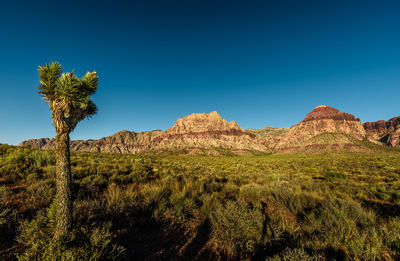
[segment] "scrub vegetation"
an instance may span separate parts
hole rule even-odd
[[[395,151],[366,154],[327,154],[315,155],[297,154],[225,157],[109,154],[76,152],[71,153],[73,204],[73,230],[61,241],[53,241],[56,222],[56,169],[54,152],[0,145],[0,259],[9,260],[146,260],[170,259],[191,260],[392,260],[400,259],[400,153]]]

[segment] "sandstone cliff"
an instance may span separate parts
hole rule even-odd
[[[199,149],[207,149],[211,150],[218,148],[228,149],[235,153],[242,154],[246,154],[252,151],[265,152],[270,151],[268,147],[261,143],[256,134],[244,130],[234,121],[228,122],[221,117],[217,112],[213,111],[208,114],[204,113],[195,113],[177,120],[175,124],[162,135],[156,139],[153,148],[157,150],[185,150],[190,153]]]
[[[323,133],[342,133],[359,140],[364,139],[366,133],[361,121],[350,114],[341,112],[338,110],[329,106],[321,105],[315,108],[298,124],[294,125],[278,143],[275,150],[282,151],[291,148],[293,149],[302,147],[311,144],[308,144],[311,138]],[[318,145],[315,142],[314,145]]]
[[[382,120],[374,122],[365,122],[363,125],[366,131],[369,140],[374,142],[378,141],[386,144],[390,146],[395,147],[400,145],[400,117],[395,117],[386,121]]]
[[[164,152],[215,154],[220,154],[222,150],[237,154],[247,154],[272,152],[272,148],[288,129],[273,128],[267,127],[260,130],[251,129],[246,131],[233,121],[228,122],[221,117],[216,111],[208,113],[195,113],[177,120],[173,126],[164,132],[160,130],[142,132],[138,133],[124,130],[107,137],[102,138],[98,140],[76,141],[71,141],[71,151],[87,151],[96,152],[119,153]],[[43,138],[28,140],[20,143],[19,146],[24,146],[45,149],[55,149],[55,140],[52,138]]]
[[[71,151],[83,151],[117,153],[140,153],[145,152],[166,153],[189,153],[215,155],[225,153],[246,154],[293,151],[336,151],[340,150],[351,151],[367,151],[371,149],[366,147],[360,141],[367,139],[371,142],[382,145],[387,144],[394,147],[400,145],[400,117],[393,118],[387,121],[367,122],[362,124],[360,120],[351,114],[343,112],[329,106],[320,105],[315,108],[299,123],[289,128],[277,128],[267,127],[260,129],[243,129],[234,121],[229,122],[225,120],[215,111],[208,113],[194,113],[185,117],[178,119],[173,126],[165,131],[157,130],[138,133],[124,130],[98,140],[71,140]],[[55,142],[54,138],[30,139],[19,144],[23,146],[45,149],[55,149]]]

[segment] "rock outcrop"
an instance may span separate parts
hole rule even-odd
[[[298,124],[294,125],[278,143],[276,147],[278,151],[286,150],[288,148],[299,148],[307,145],[311,145],[313,144],[308,144],[311,138],[323,133],[336,133],[345,134],[356,139],[360,140],[364,139],[366,133],[360,119],[356,118],[352,115],[348,113],[344,113],[329,106],[322,105],[318,106],[312,111]]]
[[[38,139],[31,139],[21,142],[18,146],[30,147],[35,148],[40,148],[45,150],[48,149],[55,149],[55,139],[53,138],[42,138]],[[97,141],[95,140],[73,140],[71,141],[70,142],[70,147],[71,151],[91,151],[91,149],[92,145]]]
[[[261,143],[257,136],[254,133],[243,130],[235,121],[228,122],[221,117],[217,112],[213,111],[208,114],[204,113],[195,113],[177,120],[175,124],[164,133],[164,134],[157,138],[153,148],[157,150],[185,150],[189,153],[201,149],[213,150],[219,148],[228,149],[234,153],[240,154],[244,153],[246,154],[251,151],[268,152],[269,148]]]
[[[324,105],[320,105],[315,108],[304,118],[302,122],[312,121],[319,120],[328,119],[337,120],[356,121],[360,121],[360,119],[355,117],[354,115],[344,112],[340,112],[340,111],[332,107]]]
[[[160,130],[142,132],[138,133],[124,130],[107,137],[102,138],[98,140],[75,140],[71,141],[71,151],[82,151],[116,153],[168,152],[186,153],[219,154],[221,149],[238,154],[262,153],[271,152],[274,145],[283,135],[288,129],[271,128],[267,127],[261,130],[244,130],[235,121],[228,122],[221,117],[216,111],[209,113],[195,113],[177,120],[173,126],[164,132]],[[33,147],[44,149],[55,149],[55,140],[52,138],[43,138],[28,140],[20,143],[19,146]]]
[[[218,132],[229,132],[233,130],[242,131],[244,130],[234,121],[228,122],[221,117],[216,111],[213,111],[208,114],[206,113],[194,113],[184,117],[185,118],[179,118],[173,126],[166,131],[166,135],[175,135],[191,133],[195,133]]]
[[[113,135],[96,140],[72,140],[70,143],[70,147],[71,151],[103,152],[110,153],[139,153],[151,149],[151,141],[156,137],[160,136],[164,131],[159,130],[143,132],[138,133],[124,130],[119,132],[118,132]],[[55,138],[43,138],[41,139],[32,139],[21,142],[18,146],[46,149],[55,149]]]
[[[375,142],[379,141],[390,146],[395,147],[400,145],[400,117],[394,117],[387,121],[381,120],[374,122],[365,122],[363,125],[370,141]]]
[[[299,123],[289,128],[277,128],[267,127],[260,129],[243,129],[234,121],[229,122],[225,120],[215,111],[208,113],[194,113],[185,117],[178,119],[173,126],[165,131],[159,130],[142,132],[138,133],[124,130],[98,140],[71,140],[71,151],[82,151],[116,153],[140,153],[145,152],[166,153],[189,153],[215,155],[223,153],[248,154],[292,151],[290,152],[303,151],[336,151],[340,150],[351,151],[370,151],[370,146],[363,146],[363,142],[367,139],[371,142],[379,145],[386,144],[394,147],[400,145],[400,117],[393,118],[387,121],[367,122],[362,124],[360,119],[351,114],[343,112],[329,106],[320,105],[315,108]],[[45,149],[55,149],[55,142],[54,138],[30,139],[19,144],[23,146]]]

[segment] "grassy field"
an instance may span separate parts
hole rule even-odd
[[[87,153],[72,153],[74,197],[74,229],[67,241],[55,244],[52,240],[55,217],[55,157],[52,151],[43,151],[0,145],[0,259],[39,260],[154,260],[325,260],[394,260],[400,258],[400,152],[370,154],[340,154],[318,155],[293,154],[246,157],[242,156],[222,157],[132,155]]]

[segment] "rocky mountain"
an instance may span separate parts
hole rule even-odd
[[[55,149],[55,139],[53,138],[42,138],[38,139],[31,139],[21,142],[18,146],[30,147],[34,148],[49,149]],[[70,141],[70,147],[72,151],[90,151],[91,146],[97,141],[95,140],[74,140]]]
[[[330,139],[326,142],[316,141],[309,143],[312,138],[324,133],[335,133],[344,134],[359,140],[365,139],[366,132],[360,120],[352,115],[348,113],[341,112],[338,110],[329,106],[321,105],[315,108],[299,123],[291,127],[289,131],[285,135],[278,143],[276,147],[276,151],[285,151],[302,150],[305,146],[316,145],[320,147],[328,147],[328,144],[334,144],[343,145],[343,139],[334,140]]]
[[[390,146],[395,147],[400,145],[400,117],[394,117],[387,121],[381,120],[374,122],[365,122],[363,125],[366,131],[369,140],[374,141],[378,141],[389,145]]]
[[[259,141],[270,150],[273,151],[275,150],[275,146],[284,138],[286,134],[290,129],[289,127],[280,128],[276,128],[267,126],[261,129],[248,129],[245,131],[255,134]]]
[[[152,142],[154,138],[158,137],[164,133],[163,131],[159,130],[142,132],[138,133],[131,131],[122,130],[110,136],[102,138],[98,140],[72,140],[70,144],[71,148],[71,151],[105,152],[108,153],[138,153],[151,150]],[[19,146],[31,147],[45,149],[55,149],[55,138],[43,138],[41,139],[31,139],[20,143]]]
[[[182,150],[188,153],[198,153],[205,150],[207,154],[219,154],[218,149],[226,149],[238,154],[247,154],[253,151],[262,153],[270,151],[270,148],[262,143],[258,137],[253,133],[242,128],[234,121],[228,122],[221,117],[217,112],[213,111],[208,114],[204,113],[195,113],[177,120],[175,124],[154,141],[152,149],[157,150],[167,150],[169,151]]]
[[[367,141],[377,144],[387,144],[394,147],[400,144],[400,117],[393,118],[387,121],[367,122],[362,124],[360,119],[351,114],[343,112],[329,106],[321,105],[315,108],[299,123],[289,128],[277,128],[267,127],[260,129],[243,129],[234,121],[229,122],[225,120],[215,111],[208,113],[194,113],[185,117],[178,119],[173,126],[165,131],[159,130],[142,132],[138,133],[124,130],[98,140],[71,140],[71,151],[83,151],[117,153],[139,153],[144,152],[167,153],[182,153],[214,155],[230,153],[239,154],[254,154],[276,152],[315,151],[370,151],[372,147],[364,145]],[[55,149],[55,142],[54,138],[30,139],[19,144],[23,146],[45,149]]]
[[[90,140],[86,141],[78,140],[71,141],[71,151],[83,151],[117,153],[165,152],[176,153],[208,154],[215,155],[223,153],[248,154],[272,152],[273,144],[282,137],[282,133],[279,128],[271,128],[272,131],[245,130],[233,121],[229,122],[223,119],[216,111],[208,113],[195,113],[177,120],[173,126],[164,132],[160,130],[142,132],[138,133],[124,130],[98,140]],[[34,139],[21,142],[18,146],[24,146],[45,149],[55,149],[55,140],[52,138],[43,138],[41,139]]]

